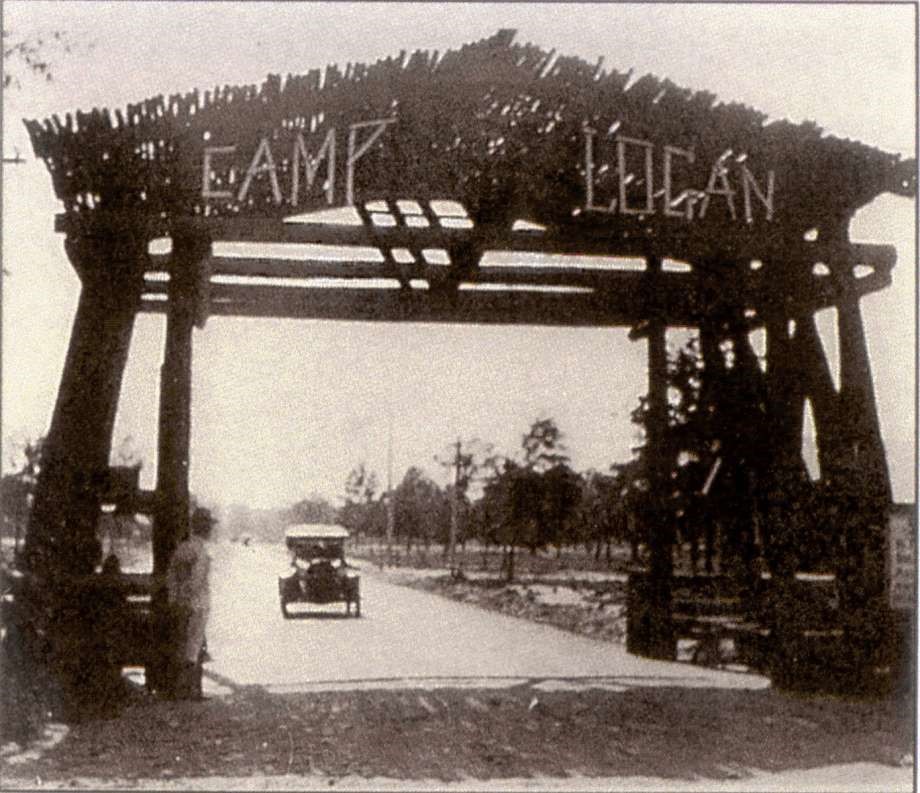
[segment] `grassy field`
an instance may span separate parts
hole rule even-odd
[[[515,578],[525,579],[551,577],[578,572],[607,573],[626,573],[631,567],[629,546],[613,546],[609,562],[603,550],[599,559],[594,554],[580,546],[564,548],[559,552],[554,549],[532,553],[527,549],[516,549],[514,556]],[[385,544],[377,541],[359,544],[351,543],[347,551],[353,557],[381,566],[414,569],[450,569],[446,547],[434,543],[428,548],[417,546],[408,552],[404,546],[393,545],[389,552]],[[498,546],[484,546],[477,542],[468,542],[464,547],[457,545],[453,567],[467,574],[494,574],[497,578],[502,575],[505,552]]]

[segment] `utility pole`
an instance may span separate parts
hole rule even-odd
[[[2,157],[3,164],[25,164],[26,160],[22,158],[19,151],[17,147],[14,147],[14,151],[15,153],[13,157]]]
[[[393,476],[392,467],[393,433],[393,423],[392,408],[388,406],[388,435],[387,458],[387,524],[386,528],[387,556],[389,562],[392,558],[392,544],[394,532],[395,518],[395,506],[393,498],[393,487],[392,480]]]
[[[448,559],[448,564],[452,574],[455,570],[455,550],[458,524],[459,500],[459,489],[461,458],[461,441],[459,437],[455,445],[454,472],[454,484],[451,502]]]

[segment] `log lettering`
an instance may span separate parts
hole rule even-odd
[[[597,177],[610,166],[598,166],[596,131],[585,126],[584,168],[585,186],[583,209],[592,212],[648,217],[658,214],[688,222],[704,219],[719,203],[732,221],[741,221],[735,199],[739,181],[744,207],[743,221],[749,225],[760,219],[773,221],[775,205],[775,172],[768,169],[764,181],[759,181],[743,158],[733,158],[729,149],[711,167],[706,185],[701,189],[686,184],[679,174],[697,163],[693,151],[669,145],[658,146],[650,141],[618,135],[614,136],[616,171],[614,184],[608,185],[607,192],[614,194],[605,201],[599,196]],[[656,161],[659,157],[662,163],[660,170],[660,189],[656,189]],[[630,162],[636,165],[641,157],[640,178],[630,170]]]
[[[284,202],[278,163],[269,136],[261,138],[246,168],[241,186],[236,193],[222,186],[218,189],[214,186],[215,172],[222,158],[238,154],[238,145],[208,146],[203,149],[201,195],[205,199],[236,201],[242,203],[251,198],[255,178],[261,174],[267,174],[273,202],[278,206]],[[290,185],[287,193],[289,205],[295,207],[308,200],[308,193],[314,188],[323,165],[328,176],[321,185],[327,206],[335,204],[336,180],[337,129],[331,126],[326,132],[321,144],[314,156],[301,131],[296,132],[290,144],[290,170]],[[354,183],[357,164],[368,152],[390,125],[397,121],[393,118],[356,122],[347,127],[347,154],[344,172],[345,206],[354,205]],[[360,139],[365,129],[371,130]],[[280,145],[275,141],[276,151]]]

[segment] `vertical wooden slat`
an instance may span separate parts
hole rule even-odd
[[[666,320],[652,307],[652,317],[647,330],[648,358],[648,414],[646,426],[646,454],[650,493],[648,537],[650,554],[649,581],[646,606],[648,618],[644,647],[635,648],[638,653],[652,658],[673,659],[676,655],[676,644],[673,629],[671,607],[671,580],[673,572],[673,526],[666,505],[670,464],[667,446],[667,377]],[[649,277],[648,293],[650,301],[654,302],[655,284],[661,274],[661,259],[649,256],[647,272]]]

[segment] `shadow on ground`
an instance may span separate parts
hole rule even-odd
[[[759,691],[630,686],[626,691],[541,691],[531,681],[511,688],[331,692],[306,694],[270,694],[260,687],[235,688],[230,696],[198,702],[135,701],[116,719],[75,724],[66,740],[39,759],[6,771],[20,778],[41,778],[46,784],[78,777],[167,779],[181,777],[311,774],[409,779],[496,779],[537,776],[647,776],[691,780],[743,779],[755,773],[803,770],[834,764],[865,762],[896,766],[912,755],[912,712],[907,698],[875,702],[794,696],[767,689]]]
[[[353,613],[303,610],[297,610],[289,609],[286,618],[290,620],[349,620],[357,618]]]

